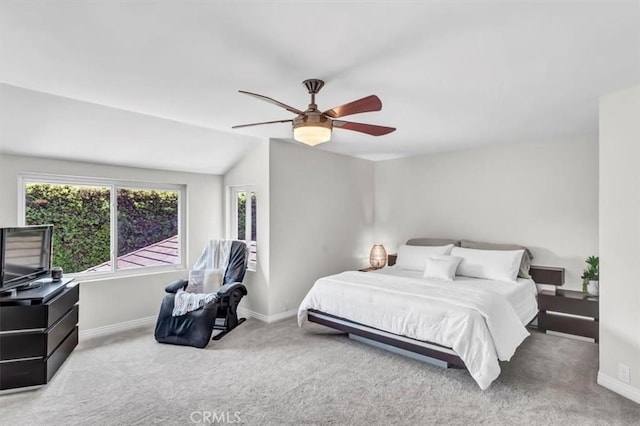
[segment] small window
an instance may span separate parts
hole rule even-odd
[[[65,273],[78,273],[87,274],[112,273],[120,270],[173,269],[182,266],[182,205],[184,188],[177,185],[151,187],[147,184],[96,179],[67,178],[59,176],[28,175],[22,177],[23,203],[23,223],[27,225],[54,224],[53,265],[62,267]]]
[[[255,188],[252,186],[238,186],[231,188],[231,238],[234,239],[245,241],[249,249],[248,269],[255,269],[257,258],[257,201]]]

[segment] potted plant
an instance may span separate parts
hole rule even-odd
[[[594,296],[599,296],[599,257],[595,256],[589,256],[586,260],[588,267],[585,269],[581,278],[583,279],[583,291],[589,295]]]

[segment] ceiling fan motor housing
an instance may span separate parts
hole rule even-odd
[[[331,128],[332,124],[331,119],[327,117],[319,111],[310,111],[305,113],[305,115],[299,115],[293,119],[293,128],[308,126],[324,127]]]

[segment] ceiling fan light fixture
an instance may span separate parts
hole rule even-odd
[[[315,146],[322,143],[328,142],[331,138],[331,128],[326,126],[318,125],[303,125],[303,126],[294,127],[293,134],[295,140],[310,146]]]
[[[341,129],[359,132],[375,136],[381,136],[393,132],[395,128],[363,123],[352,122],[337,119],[345,116],[367,112],[380,111],[382,106],[380,99],[375,95],[371,95],[333,108],[325,111],[320,111],[315,101],[315,97],[324,85],[324,81],[317,79],[307,79],[303,83],[311,96],[311,101],[305,111],[295,108],[269,97],[254,93],[241,90],[239,92],[275,105],[297,115],[295,118],[254,123],[231,126],[235,129],[260,125],[288,122],[292,124],[294,140],[309,146],[313,146],[330,141],[333,127]]]
[[[293,135],[295,140],[310,146],[315,146],[319,144],[327,142],[331,139],[332,129],[332,123],[330,119],[318,111],[310,109],[306,111],[304,115],[300,115],[293,120]]]

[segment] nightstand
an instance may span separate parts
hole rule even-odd
[[[371,267],[368,267],[360,269],[357,271],[364,272],[369,272],[377,270],[382,268]]]
[[[563,290],[558,289],[555,293],[551,291],[541,291],[538,296],[538,305],[539,309],[538,322],[538,328],[542,331],[554,331],[569,334],[592,338],[598,344],[599,334],[599,302],[597,298],[589,297],[584,293],[579,291]]]

